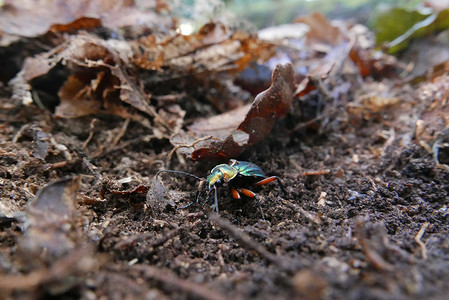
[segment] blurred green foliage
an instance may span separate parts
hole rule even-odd
[[[386,47],[389,53],[396,53],[406,48],[412,39],[421,37],[428,36],[439,31],[444,30],[449,28],[449,11],[448,9],[438,12],[434,12],[430,10],[408,10],[400,8],[395,8],[378,15],[374,23],[373,28],[376,34],[376,40],[377,44]]]
[[[319,12],[331,19],[341,18],[343,19],[354,18],[357,22],[366,23],[371,19],[373,12],[380,7],[384,8],[397,6],[410,9],[414,8],[418,4],[422,2],[421,0],[254,0],[224,0],[225,4],[228,10],[229,10],[240,18],[246,19],[252,22],[259,28],[291,22],[295,19],[300,16],[308,15],[314,12]]]

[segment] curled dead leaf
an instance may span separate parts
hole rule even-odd
[[[342,43],[346,38],[343,34],[338,27],[332,25],[322,14],[318,13],[314,13],[308,16],[299,18],[294,22],[307,24],[310,28],[306,35],[308,44],[314,47],[325,47],[325,45],[336,46]]]
[[[152,34],[142,38],[134,43],[134,63],[141,68],[151,70],[161,70],[164,66],[176,71],[177,77],[180,74],[191,74],[193,69],[197,73],[208,71],[210,72],[243,70],[249,62],[258,60],[264,61],[271,57],[275,52],[275,48],[273,44],[261,40],[254,35],[250,35],[242,32],[236,32],[231,34],[225,26],[219,23],[208,23],[201,28],[198,33],[190,35],[177,34],[173,36],[169,35]]]
[[[79,178],[69,178],[54,182],[49,184],[40,190],[34,199],[29,204],[27,215],[27,227],[26,227],[23,240],[18,244],[21,251],[26,254],[39,255],[42,259],[44,255],[49,262],[69,251],[75,246],[69,235],[71,227],[76,211],[75,207],[76,203],[76,192],[80,186]]]
[[[97,27],[101,23],[110,28],[121,28],[127,26],[145,24],[156,27],[163,26],[169,27],[173,21],[168,18],[163,18],[153,11],[149,10],[144,11],[136,7],[135,1],[111,0],[53,0],[31,1],[16,1],[6,0],[2,5],[0,12],[0,32],[12,35],[27,37],[34,37],[45,34],[48,31],[69,31]]]
[[[177,135],[171,138],[172,145],[178,146],[188,144],[193,146],[182,148],[182,152],[190,156],[191,160],[200,160],[212,158],[219,159],[235,157],[248,147],[254,145],[262,140],[271,130],[276,120],[282,117],[289,111],[295,90],[296,89],[293,70],[291,64],[279,65],[274,69],[272,76],[272,84],[268,89],[258,95],[253,102],[250,107],[244,106],[217,116],[205,119],[199,120],[189,127],[189,133],[184,135]],[[191,142],[205,136],[210,136],[212,137],[195,144]]]
[[[363,49],[356,44],[350,51],[349,56],[352,61],[356,64],[362,77],[366,77],[370,76],[376,79],[385,78],[391,78],[397,76],[398,70],[397,71],[399,65],[396,58],[390,55],[388,55],[372,49]]]
[[[348,110],[351,115],[358,117],[362,117],[366,119],[371,119],[379,113],[389,111],[393,108],[399,106],[401,99],[393,94],[392,94],[388,85],[384,83],[370,83],[368,89],[361,90],[357,96],[354,102],[348,105]]]
[[[101,26],[101,20],[97,18],[83,17],[81,17],[67,24],[55,24],[51,25],[49,31],[56,32],[74,32],[81,29],[87,29],[96,28]]]

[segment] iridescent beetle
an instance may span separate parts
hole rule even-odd
[[[186,208],[199,201],[204,184],[207,184],[206,196],[203,205],[204,206],[210,199],[211,192],[214,191],[215,209],[219,213],[218,204],[217,188],[223,185],[227,185],[230,189],[233,198],[240,199],[242,194],[248,197],[255,199],[263,219],[265,218],[257,194],[246,188],[245,186],[252,184],[257,186],[267,184],[276,180],[281,190],[285,193],[285,190],[278,177],[274,176],[266,177],[263,171],[256,164],[244,161],[230,160],[229,164],[221,164],[214,167],[211,171],[209,176],[205,179],[186,172],[171,170],[162,170],[157,173],[156,177],[162,173],[174,173],[193,177],[200,181],[200,186],[196,197],[196,201],[179,208],[180,209]]]

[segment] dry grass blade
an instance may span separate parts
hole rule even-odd
[[[414,239],[416,243],[420,246],[421,250],[422,257],[425,261],[427,258],[427,250],[425,245],[421,240],[421,239],[424,234],[426,230],[430,224],[429,222],[424,222]]]

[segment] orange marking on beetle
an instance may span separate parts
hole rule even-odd
[[[249,197],[254,198],[256,197],[256,194],[253,192],[247,189],[243,188],[239,190],[241,191],[240,192]]]
[[[233,198],[238,199],[240,199],[240,195],[238,191],[235,189],[231,189],[231,193],[233,197]]]
[[[267,184],[276,180],[278,178],[275,176],[270,176],[272,177],[268,177],[264,179],[263,179],[260,181],[254,184],[257,185],[263,185]]]

